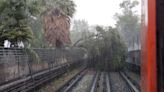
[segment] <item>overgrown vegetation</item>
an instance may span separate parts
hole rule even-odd
[[[0,45],[3,46],[5,40],[7,40],[11,43],[10,46],[11,47],[18,47],[20,43],[24,43],[25,47],[26,45],[27,47],[33,38],[33,33],[30,27],[29,27],[27,19],[31,16],[37,12],[37,11],[38,10],[31,6],[35,3],[31,1],[31,3],[26,2],[26,0],[1,0],[0,5],[0,37]]]
[[[98,26],[96,28],[97,32],[98,33],[91,37],[90,37],[84,41],[82,43],[78,44],[78,46],[86,48],[88,51],[90,59],[90,64],[91,66],[101,70],[118,70],[122,68],[123,67],[123,63],[125,59],[126,48],[125,45],[122,40],[118,32],[115,28],[110,27],[106,27]]]
[[[72,0],[0,0],[0,47],[3,47],[4,41],[6,40],[10,42],[10,47],[18,47],[22,42],[25,47],[30,55],[34,56],[32,59],[35,61],[39,61],[37,54],[34,51],[28,50],[32,47],[39,48],[50,47],[55,48],[53,47],[62,48],[66,44],[70,44],[71,42],[69,32],[71,24],[71,19],[75,11],[76,6]],[[119,70],[124,66],[123,61],[125,61],[125,54],[127,50],[126,46],[128,47],[132,45],[133,42],[137,43],[139,39],[140,22],[137,14],[132,10],[138,5],[137,1],[124,0],[120,5],[121,10],[122,8],[122,13],[116,13],[115,17],[117,22],[115,28],[108,26],[109,27],[97,26],[92,29],[85,20],[78,20],[74,21],[74,24],[72,33],[73,47],[77,46],[85,49],[88,54],[88,58],[90,59],[90,65],[101,70]]]
[[[53,47],[62,45],[66,43],[70,43],[69,32],[70,24],[70,20],[73,15],[75,11],[75,5],[73,1],[71,0],[1,0],[0,3],[0,46],[3,47],[5,39],[6,40],[10,42],[10,47],[19,47],[20,44],[22,44],[26,47],[30,47],[32,44],[32,47],[46,47],[51,46]],[[47,42],[49,42],[48,46]],[[43,38],[45,37],[46,39]]]
[[[139,4],[140,3],[136,0],[125,0],[121,3],[120,4],[120,9],[123,11],[120,13],[116,13],[114,17],[115,17],[116,21],[117,21],[116,26],[117,29],[125,42],[127,46],[127,47],[131,48],[129,47],[134,47],[134,45],[140,45],[140,34],[141,26],[140,15],[138,15],[137,11],[135,9]]]
[[[98,69],[103,70],[119,70],[123,68],[126,56],[125,57],[127,50],[128,49],[132,47],[134,48],[134,45],[138,45],[139,48],[140,42],[139,40],[140,36],[140,19],[139,15],[137,15],[135,10],[133,9],[139,4],[138,1],[135,1],[126,0],[121,3],[120,2],[120,7],[122,10],[122,12],[121,13],[117,13],[115,14],[116,22],[116,27],[109,27],[97,26],[96,29],[97,33],[95,33],[89,36],[85,37],[85,39],[79,43],[78,42],[78,46],[86,48],[88,50],[90,59],[90,65]]]

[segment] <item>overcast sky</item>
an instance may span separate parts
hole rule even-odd
[[[88,21],[89,25],[94,25],[96,24],[110,26],[108,25],[114,26],[115,22],[114,18],[113,17],[116,12],[120,12],[119,5],[123,0],[74,0],[76,5],[77,5],[76,10],[76,12],[74,16],[74,19],[86,19],[84,20]],[[140,7],[142,6],[140,6],[136,9],[139,10],[139,14],[140,12]]]

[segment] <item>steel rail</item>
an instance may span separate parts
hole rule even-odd
[[[127,83],[132,89],[134,92],[139,92],[139,91],[133,84],[126,76],[123,72],[120,72],[120,74]]]
[[[75,85],[76,84],[77,84],[86,73],[87,71],[85,67],[84,69],[83,69],[74,76],[68,81],[61,86],[56,90],[54,91],[57,92],[70,92],[71,89],[72,91],[72,89]]]
[[[95,92],[96,85],[98,80],[98,78],[100,74],[99,71],[96,75],[96,77],[95,77],[90,90],[89,92]]]
[[[130,75],[125,72],[122,71],[125,75],[136,87],[136,88],[140,90],[140,84],[136,81],[138,80],[134,80]]]
[[[111,92],[111,89],[109,81],[110,82],[109,80],[109,76],[107,72],[106,73],[106,90],[107,92]]]

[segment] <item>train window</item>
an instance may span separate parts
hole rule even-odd
[[[78,92],[82,90],[94,92],[102,92],[106,91],[117,92],[150,92],[164,92],[164,16],[164,0],[0,0],[0,92],[6,92],[10,91],[19,92],[23,91],[40,92]]]

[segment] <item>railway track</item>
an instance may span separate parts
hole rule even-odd
[[[57,67],[53,68],[50,70],[46,70],[42,72],[40,72],[36,74],[29,76],[26,77],[19,80],[13,81],[15,82],[10,83],[0,86],[0,92],[29,92],[43,84],[54,78],[59,76],[67,71],[73,63],[69,64],[67,64],[61,65]]]
[[[86,92],[139,92],[139,91],[132,83],[127,77],[124,73],[120,72],[112,72],[108,73],[106,72],[98,72],[94,78],[92,83],[88,91]]]
[[[125,71],[123,72],[127,77],[136,87],[136,88],[140,90],[140,75],[136,74],[132,72],[128,72],[127,70],[127,72]]]
[[[120,72],[109,72],[111,73],[103,72],[95,72],[90,76],[88,76],[88,70],[85,68],[84,68],[73,77],[56,90],[55,91],[55,92],[139,92],[139,91],[136,86],[135,87],[132,83],[124,73]],[[25,79],[19,80],[9,84],[1,86],[0,88],[0,92],[29,92],[38,87],[44,83],[66,72],[70,65],[65,64],[65,65],[60,66],[55,68],[50,71],[46,71],[30,76],[26,77]],[[76,87],[81,87],[83,88],[78,88]],[[85,89],[82,91],[81,90],[81,89]],[[78,85],[78,86],[76,85],[77,83]]]
[[[124,73],[120,72],[112,72],[110,73],[109,74],[109,79],[111,87],[111,92],[139,92],[139,91],[132,83],[127,77]]]
[[[94,78],[92,83],[89,89],[91,89],[87,91],[89,92],[110,92],[110,87],[108,75],[106,72],[100,72],[102,73],[98,72]]]
[[[55,91],[56,92],[70,92],[73,88],[82,78],[86,73],[87,71],[85,68],[79,72],[72,78],[68,81]]]
[[[92,82],[92,81],[95,76],[96,72],[92,70],[88,70],[87,72],[81,80],[82,81],[79,81],[75,87],[70,91],[73,92],[87,92],[87,91],[89,87]]]

